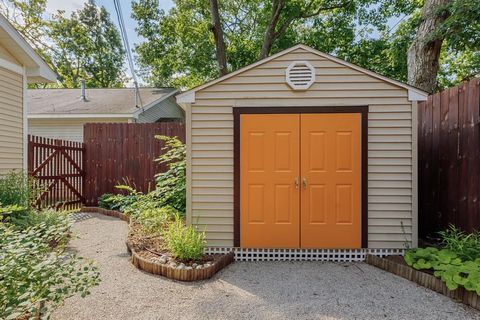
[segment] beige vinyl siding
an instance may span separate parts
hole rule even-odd
[[[57,119],[28,119],[28,133],[32,135],[40,136],[49,138],[83,142],[83,128],[85,123],[109,123],[116,122],[123,123],[128,122],[128,118],[98,118],[76,119],[55,118]]]
[[[23,76],[0,67],[0,175],[14,169],[22,169],[24,157],[23,120]]]
[[[412,220],[413,200],[412,181],[413,177],[412,146],[415,142],[412,137],[412,106],[406,90],[302,49],[298,49],[266,63],[196,92],[195,101],[189,110],[191,121],[187,138],[191,146],[188,157],[191,168],[189,175],[189,196],[188,221],[207,231],[208,246],[233,246],[233,107],[324,106],[368,106],[368,160],[368,244],[370,248],[403,248],[406,242],[412,242],[412,231],[415,227]],[[307,91],[292,91],[285,81],[285,70],[293,60],[308,60],[316,69],[316,82]]]

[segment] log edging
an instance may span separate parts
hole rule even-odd
[[[456,301],[472,307],[480,311],[480,296],[473,291],[469,291],[462,287],[455,290],[449,290],[441,279],[437,278],[433,275],[420,271],[406,265],[401,264],[394,261],[377,256],[367,254],[365,262],[369,264],[409,280],[434,291],[442,294]]]
[[[132,258],[132,263],[139,269],[149,273],[166,277],[170,279],[189,282],[194,281],[206,280],[210,278],[219,271],[234,261],[234,253],[232,252],[221,256],[218,260],[214,260],[210,266],[200,269],[178,269],[167,264],[161,264],[161,263],[148,260],[138,255],[127,240],[127,248],[128,248]]]
[[[205,280],[210,278],[219,271],[234,261],[234,252],[232,251],[223,255],[218,259],[213,261],[210,266],[200,269],[180,269],[164,264],[146,259],[142,257],[136,252],[131,244],[127,241],[127,250],[131,256],[131,263],[137,268],[141,270],[156,275],[160,275],[175,280],[191,282],[192,281],[196,281]],[[97,207],[83,207],[82,212],[94,212],[109,216],[118,218],[129,223],[130,219],[129,216],[119,211],[105,209]]]
[[[119,211],[106,209],[98,207],[82,207],[81,211],[84,212],[94,212],[109,216],[118,218],[129,223],[131,218],[127,215]]]

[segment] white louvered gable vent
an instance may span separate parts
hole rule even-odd
[[[286,70],[286,81],[290,87],[294,90],[307,90],[314,83],[315,79],[315,70],[313,66],[309,62],[305,61],[295,61],[290,64]]]

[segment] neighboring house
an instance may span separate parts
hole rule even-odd
[[[184,118],[184,112],[174,99],[179,90],[171,88],[139,88],[139,99],[135,100],[135,90],[131,88],[123,88],[95,89],[41,89],[29,90],[28,94],[30,103],[28,117],[30,134],[46,137],[77,141],[83,141],[83,127],[85,123],[125,122],[134,123],[158,122]]]
[[[27,128],[27,112],[28,106],[26,94],[27,83],[54,82],[56,79],[56,75],[33,49],[22,37],[14,27],[0,13],[0,175],[14,169],[26,169],[27,158],[26,154],[27,138],[26,140]]]
[[[176,100],[186,109],[187,177],[187,222],[205,231],[210,252],[222,252],[223,247],[237,247],[244,259],[267,258],[361,260],[366,248],[371,252],[388,254],[409,246],[417,247],[417,101],[427,100],[427,93],[303,45],[297,45],[225,76],[178,95]],[[299,250],[268,251],[256,250],[264,248],[291,248]],[[313,251],[312,248],[334,249]],[[345,248],[354,250],[338,251]]]

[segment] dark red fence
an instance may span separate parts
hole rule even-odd
[[[155,174],[166,171],[166,165],[153,161],[159,156],[164,145],[162,141],[155,139],[154,135],[177,136],[181,141],[185,141],[185,125],[180,122],[163,122],[159,123],[136,124],[110,123],[85,124],[84,129],[84,141],[86,149],[86,168],[85,193],[86,205],[97,205],[98,197],[105,193],[118,193],[115,185],[128,183],[140,191],[147,192],[155,187]]]
[[[36,206],[40,208],[50,207],[68,209],[75,209],[80,208],[83,202],[84,176],[85,176],[84,165],[84,158],[85,148],[82,143],[70,141],[46,138],[28,135],[28,171],[30,176],[34,177],[36,181],[41,187],[43,191],[36,202]]]
[[[480,229],[480,83],[480,79],[476,78],[457,87],[451,88],[431,96],[426,101],[419,104],[419,143],[418,147],[419,157],[419,232],[422,237],[431,236],[453,224],[469,232]]]

